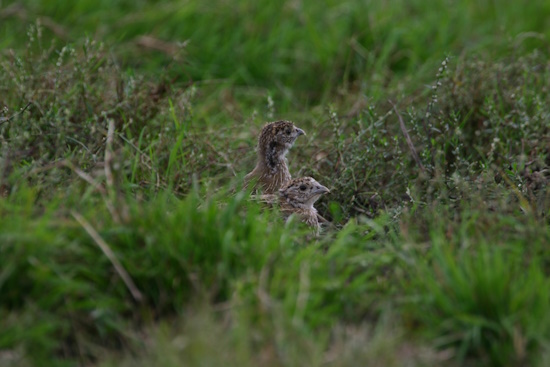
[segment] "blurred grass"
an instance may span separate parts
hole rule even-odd
[[[0,365],[219,365],[333,365],[438,366],[443,365],[545,366],[549,358],[548,288],[550,195],[548,189],[550,160],[548,35],[550,6],[545,2],[327,1],[237,2],[153,1],[28,2],[0,1],[0,308]],[[289,166],[294,176],[311,175],[331,188],[331,195],[318,201],[318,210],[332,222],[317,239],[298,223],[283,223],[274,212],[253,203],[240,189],[242,177],[254,166],[256,137],[265,120],[292,119],[308,133],[289,153]],[[98,245],[104,240],[143,297],[137,299],[113,262]],[[97,234],[91,236],[73,214],[80,214]]]
[[[413,91],[403,82],[413,73],[418,81],[427,82],[432,75],[434,66],[448,54],[483,52],[495,58],[507,53],[511,44],[525,52],[538,48],[548,49],[550,6],[542,0],[528,3],[480,1],[442,2],[438,1],[394,1],[388,2],[366,1],[329,1],[322,4],[314,1],[284,2],[217,1],[205,3],[194,1],[144,1],[138,2],[116,1],[81,1],[72,3],[32,1],[7,3],[6,8],[17,7],[14,15],[6,18],[0,35],[5,47],[15,47],[26,41],[22,37],[37,16],[47,17],[62,29],[66,39],[72,41],[88,36],[108,42],[113,45],[124,63],[157,74],[168,67],[171,75],[182,80],[202,81],[211,80],[227,80],[240,85],[268,88],[281,99],[313,103],[339,89],[353,88],[377,100],[387,98],[382,86],[388,83],[405,87],[404,93]],[[163,52],[140,48],[138,38],[145,34],[173,44],[186,43],[176,62]]]

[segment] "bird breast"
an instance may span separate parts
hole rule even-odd
[[[274,171],[270,170],[267,170],[263,172],[259,179],[259,184],[263,187],[263,192],[267,194],[276,193],[281,186],[292,179],[289,171],[286,166],[279,166],[279,169]]]
[[[317,217],[317,210],[313,207],[308,207],[306,208],[293,206],[288,203],[281,202],[281,211],[286,221],[292,214],[297,215],[300,220],[308,225],[312,227],[319,228],[319,223]]]

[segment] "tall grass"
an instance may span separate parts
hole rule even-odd
[[[80,1],[71,5],[54,2],[29,1],[19,6],[0,36],[6,43],[3,47],[12,47],[23,41],[10,30],[15,28],[24,35],[26,24],[18,22],[17,15],[30,22],[37,16],[47,16],[45,34],[50,35],[57,24],[65,28],[64,35],[68,40],[80,39],[86,35],[115,42],[129,64],[150,70],[168,67],[172,76],[194,81],[229,80],[239,85],[256,86],[272,91],[281,100],[315,101],[341,88],[357,90],[377,100],[388,98],[383,86],[386,82],[408,91],[415,90],[403,82],[413,73],[418,80],[426,84],[433,68],[446,54],[479,51],[497,56],[507,53],[510,44],[524,51],[546,47],[545,38],[549,36],[547,18],[548,6],[543,0],[520,5],[515,2],[466,1],[450,4],[437,1],[395,1],[389,2],[331,1],[321,4],[315,1],[285,2],[214,1],[207,4],[197,1],[142,2],[130,3],[124,1],[106,2]],[[180,55],[172,61],[173,51],[160,52],[138,46],[141,35],[150,35],[164,41],[172,42],[176,50],[178,42],[185,45]]]
[[[500,247],[491,249],[486,244],[475,254],[465,254],[457,258],[446,248],[436,255],[434,270],[428,270],[425,278],[427,287],[428,307],[424,315],[431,315],[427,320],[440,335],[436,341],[441,346],[456,345],[457,355],[460,359],[475,356],[480,357],[493,365],[523,364],[531,359],[545,346],[548,330],[548,304],[550,297],[547,291],[547,280],[540,266],[536,261],[526,264],[515,252],[507,253]]]

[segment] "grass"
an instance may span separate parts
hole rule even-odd
[[[281,365],[546,366],[549,359],[550,324],[548,319],[549,213],[548,171],[550,164],[548,28],[548,5],[540,0],[526,4],[463,1],[452,5],[436,2],[299,2],[237,2],[163,2],[0,2],[0,328],[0,364],[9,366],[220,365]],[[307,132],[288,155],[293,176],[311,175],[332,189],[316,206],[331,223],[318,238],[296,221],[284,223],[275,212],[252,201],[240,188],[243,176],[255,165],[255,140],[265,120],[291,119]]]

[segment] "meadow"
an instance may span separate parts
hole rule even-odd
[[[327,0],[252,1],[144,0],[0,1],[0,366],[482,366],[550,366],[550,3],[546,1]],[[250,199],[242,187],[243,176],[254,168],[256,137],[266,121],[292,120],[308,134],[299,138],[287,157],[293,177],[310,175],[332,190],[315,205],[330,222],[317,238],[298,220],[283,222],[277,212]]]

